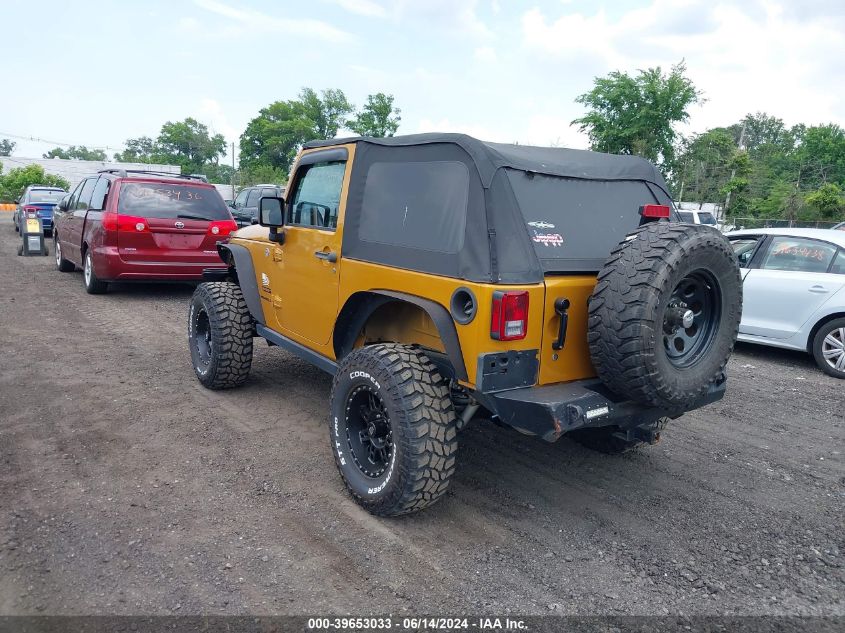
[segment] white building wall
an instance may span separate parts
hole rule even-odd
[[[0,157],[4,174],[15,168],[24,167],[34,164],[40,165],[46,173],[62,177],[69,181],[72,189],[84,178],[104,169],[130,169],[142,171],[157,171],[172,174],[181,174],[181,166],[160,164],[130,163],[107,161],[102,162],[96,161],[32,158],[10,156],[8,157]]]

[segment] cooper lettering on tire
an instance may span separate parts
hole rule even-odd
[[[343,359],[334,380],[331,398],[330,436],[337,466],[349,491],[360,505],[378,516],[393,516],[415,512],[429,506],[443,496],[455,469],[456,435],[456,418],[449,396],[448,386],[424,353],[411,346],[391,344],[378,344],[355,350]]]
[[[254,322],[238,285],[228,282],[201,283],[195,291],[190,304],[188,337],[193,366],[197,377],[204,386],[211,389],[223,389],[238,386],[246,380],[251,366],[253,346]]]
[[[641,227],[613,250],[598,277],[598,282],[589,303],[589,345],[593,364],[600,378],[616,393],[647,405],[683,409],[688,408],[703,397],[714,382],[720,380],[736,339],[742,308],[742,284],[737,262],[729,243],[720,232],[710,226],[667,223],[651,223]]]

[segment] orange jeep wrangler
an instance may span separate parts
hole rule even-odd
[[[190,353],[198,380],[211,390],[238,386],[248,379],[255,336],[309,361],[333,375],[328,432],[338,469],[353,498],[371,513],[387,516],[415,512],[442,497],[455,470],[458,431],[475,417],[490,418],[551,442],[565,434],[600,451],[619,452],[641,443],[655,443],[666,421],[724,396],[725,367],[736,338],[742,300],[738,263],[726,239],[711,226],[680,224],[666,184],[654,166],[641,158],[565,149],[493,144],[456,134],[425,134],[391,138],[350,138],[308,143],[294,163],[285,198],[261,198],[260,225],[242,228],[217,249],[229,270],[210,270],[192,298],[189,314]]]

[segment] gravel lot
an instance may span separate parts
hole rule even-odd
[[[0,614],[451,614],[455,613],[590,614],[790,614],[845,615],[843,556],[845,384],[817,371],[808,356],[740,345],[730,364],[727,398],[670,424],[660,444],[619,458],[595,454],[565,439],[553,446],[483,422],[462,433],[457,474],[446,500],[423,514],[397,520],[377,520],[358,508],[347,496],[334,466],[327,435],[329,376],[280,350],[257,344],[251,380],[240,390],[214,393],[201,388],[193,375],[185,337],[189,286],[124,285],[103,296],[85,295],[80,273],[57,273],[52,257],[15,257],[16,240],[8,217],[0,217],[0,492]]]

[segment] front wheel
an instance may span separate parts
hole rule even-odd
[[[83,274],[83,278],[86,291],[90,294],[104,294],[108,289],[108,283],[98,279],[95,273],[92,254],[89,248],[85,253],[84,257]]]
[[[248,376],[252,363],[254,322],[239,286],[229,282],[201,283],[194,292],[190,305],[188,335],[192,362],[196,376],[205,387],[216,390],[236,387],[244,383]]]
[[[394,516],[416,512],[434,503],[444,495],[454,472],[457,447],[456,415],[449,397],[449,387],[425,354],[410,345],[378,344],[356,350],[343,359],[334,380],[331,397],[330,435],[336,463],[344,482],[357,503],[376,516]]]
[[[840,379],[845,379],[845,318],[839,318],[824,324],[817,332],[813,340],[813,356],[818,366],[827,374]]]

